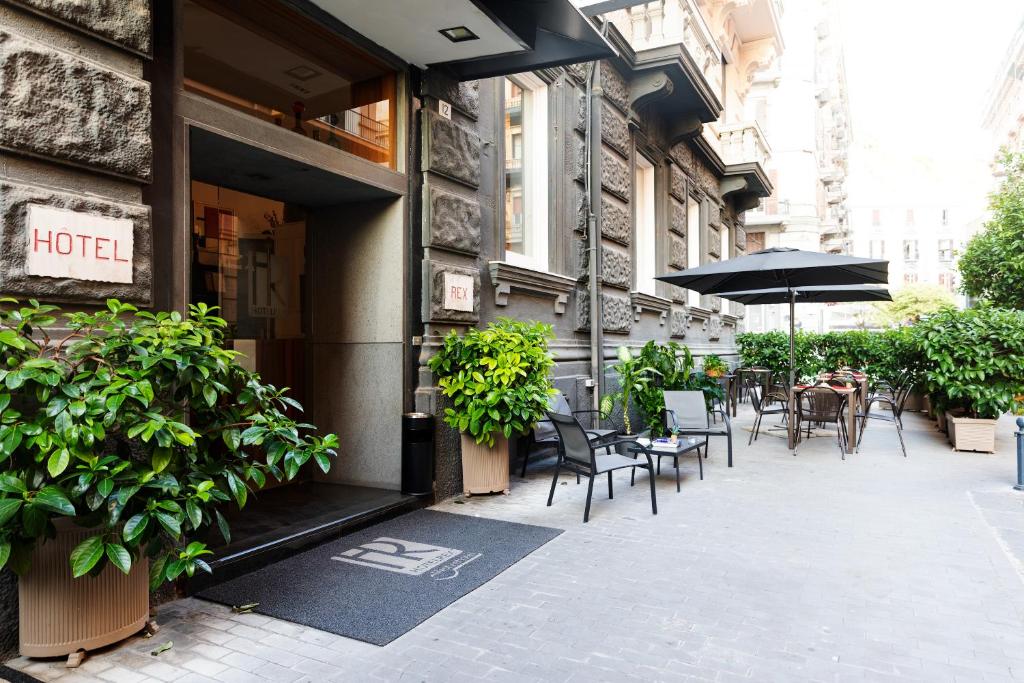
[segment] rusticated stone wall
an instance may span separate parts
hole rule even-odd
[[[153,178],[150,85],[142,76],[152,45],[150,0],[6,0],[0,3],[0,296],[89,304],[115,297],[146,305],[153,297],[151,209],[143,201],[142,190]],[[53,207],[100,216],[131,219],[134,227],[133,277],[131,283],[108,283],[26,275],[27,241],[26,213],[28,205]],[[0,571],[0,662],[17,648],[17,581],[9,571]]]
[[[142,200],[143,189],[153,178],[151,85],[143,77],[143,65],[149,58],[153,41],[149,0],[97,0],[88,3],[69,0],[13,0],[0,6],[0,152],[6,159],[0,170],[0,295],[65,302],[98,303],[111,296],[146,305],[153,300],[151,209]],[[125,218],[133,221],[132,283],[114,283],[36,276],[26,274],[28,228],[26,219],[29,205],[56,207],[94,216]]]

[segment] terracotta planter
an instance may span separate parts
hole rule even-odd
[[[503,437],[495,437],[495,444],[492,449],[484,444],[477,444],[472,436],[461,434],[461,451],[463,482],[463,488],[465,495],[499,492],[509,494],[509,447],[507,439]]]
[[[96,577],[86,576],[76,579],[72,577],[69,559],[72,549],[96,531],[76,526],[69,518],[54,519],[57,537],[38,544],[34,550],[31,571],[19,580],[19,650],[22,655],[32,657],[52,657],[72,654],[79,650],[92,650],[115,643],[140,631],[149,621],[149,565],[145,558],[135,562],[128,576],[110,564]]]
[[[993,419],[979,419],[964,417],[957,417],[947,413],[947,422],[949,426],[949,436],[955,451],[977,451],[991,453],[995,453],[995,428],[997,421]]]

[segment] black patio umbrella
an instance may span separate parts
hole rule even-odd
[[[832,303],[878,301],[892,301],[890,294],[886,288],[872,285],[836,285],[824,287],[796,287],[791,290],[786,288],[777,288],[718,293],[718,296],[747,305],[760,305],[790,303],[792,293],[796,295],[796,303]]]
[[[888,284],[888,261],[800,250],[776,246],[733,259],[708,263],[702,266],[660,276],[656,279],[705,294],[719,294],[723,292],[776,288],[814,287],[837,285]]]
[[[730,299],[729,293],[746,292],[753,290],[781,289],[788,293],[790,309],[790,385],[795,384],[794,309],[798,296],[797,289],[803,287],[819,288],[843,285],[888,284],[888,261],[817,252],[806,251],[783,247],[774,247],[736,258],[710,263],[694,268],[659,276],[656,279],[705,294],[716,294]]]

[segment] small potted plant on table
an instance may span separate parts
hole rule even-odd
[[[310,425],[298,424],[284,414],[287,407],[301,409],[293,400],[235,362],[236,353],[222,348],[225,322],[204,305],[192,306],[189,314],[137,312],[134,307],[111,299],[105,312],[68,314],[55,339],[47,331],[56,321],[56,307],[3,299],[8,308],[0,311],[0,350],[5,361],[0,369],[0,568],[9,567],[20,575],[20,652],[27,656],[70,656],[69,665],[81,662],[81,651],[106,646],[139,631],[149,620],[149,589],[208,568],[206,540],[211,527],[218,527],[226,542],[230,532],[221,510],[232,502],[243,508],[250,491],[263,488],[268,476],[289,480],[311,458],[326,472],[334,455],[336,436],[309,436]]]
[[[444,421],[461,433],[463,488],[465,495],[496,492],[509,493],[509,460],[508,439],[523,433],[545,416],[553,390],[548,374],[553,362],[547,346],[553,332],[550,325],[502,318],[483,329],[472,328],[461,336],[452,331],[444,340],[442,348],[427,362],[444,394],[452,400],[454,406],[446,409]]]
[[[728,367],[724,361],[718,356],[714,354],[709,354],[703,358],[702,368],[705,375],[716,380],[722,377],[728,373]]]

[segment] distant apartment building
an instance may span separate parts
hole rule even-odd
[[[834,0],[788,0],[781,28],[787,51],[772,67],[756,73],[746,100],[746,116],[757,122],[758,130],[771,140],[771,156],[766,168],[775,192],[746,215],[748,251],[777,246],[835,253],[851,253],[851,238],[845,185],[851,130],[843,53],[838,31],[838,8]],[[750,309],[746,326],[752,330],[780,329],[788,327],[788,306],[760,306]],[[800,307],[798,324],[814,329],[821,327],[819,307]]]
[[[959,277],[957,260],[967,241],[976,230],[978,224],[958,209],[929,206],[895,206],[873,207],[855,205],[850,211],[854,235],[853,255],[888,260],[890,289],[896,291],[908,285],[931,284],[941,287],[958,298]]]
[[[983,125],[991,134],[993,157],[992,162],[993,174],[997,176],[1002,172],[998,162],[1002,149],[1018,152],[1024,151],[1024,17],[1021,22],[1012,39],[989,93],[986,104]]]

